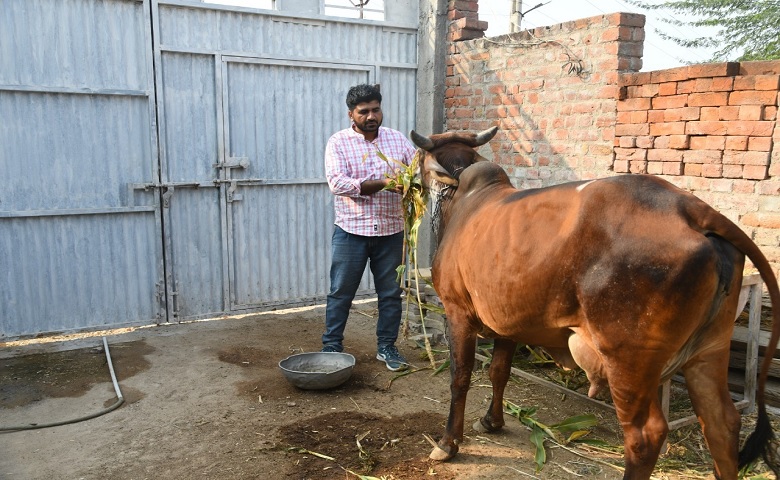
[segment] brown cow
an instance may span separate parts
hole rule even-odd
[[[483,431],[494,431],[504,426],[502,400],[517,342],[548,348],[563,363],[574,361],[586,371],[592,383],[591,394],[608,384],[624,434],[625,479],[649,479],[669,429],[658,398],[658,386],[680,369],[714,461],[715,475],[724,480],[736,479],[738,469],[762,455],[775,473],[779,469],[769,457],[773,435],[764,404],[764,385],[780,332],[780,294],[772,269],[758,247],[732,222],[699,199],[652,175],[629,175],[520,191],[513,187],[504,169],[481,158],[473,149],[492,139],[497,128],[476,134],[446,133],[425,137],[411,131],[411,139],[425,154],[420,166],[424,184],[440,201],[439,245],[432,266],[433,283],[446,309],[451,357],[451,405],[445,433],[430,456],[437,461],[453,458],[462,440],[465,402],[474,360],[477,334],[496,339],[489,373],[494,394],[487,413],[474,426]],[[755,264],[768,290],[774,313],[772,336],[761,370],[757,395],[758,425],[738,456],[740,417],[730,397],[727,381],[730,342],[741,283],[745,255]]]

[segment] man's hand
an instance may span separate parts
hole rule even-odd
[[[403,194],[403,185],[397,183],[395,179],[387,178],[386,177],[385,182],[384,190],[389,191],[400,194]]]

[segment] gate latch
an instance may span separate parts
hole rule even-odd
[[[213,164],[213,168],[221,168],[226,169],[237,168],[241,168],[245,169],[249,167],[250,163],[248,157],[229,157],[226,162],[218,163]]]
[[[240,194],[235,193],[238,185],[235,180],[230,182],[230,185],[227,191],[227,202],[231,202],[238,201],[242,200],[243,196]]]

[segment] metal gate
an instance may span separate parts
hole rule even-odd
[[[363,82],[382,82],[386,125],[408,132],[415,119],[416,28],[375,22],[284,15],[278,12],[231,8],[188,1],[0,0],[0,165],[5,173],[0,197],[0,339],[49,332],[169,322],[318,301],[327,293],[333,206],[321,163],[328,135],[348,125],[344,96],[348,86]],[[371,282],[366,272],[362,287],[367,290]]]

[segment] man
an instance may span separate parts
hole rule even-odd
[[[341,352],[348,314],[367,262],[373,275],[378,299],[377,344],[377,359],[384,361],[390,371],[406,370],[408,364],[396,347],[402,312],[401,289],[397,281],[396,269],[402,263],[404,221],[401,200],[402,186],[386,189],[395,175],[395,160],[409,165],[415,153],[415,148],[402,133],[382,126],[381,94],[378,86],[358,85],[349,89],[346,100],[351,127],[335,133],[328,141],[325,154],[325,172],[330,189],[334,195],[335,221],[332,243],[331,288],[327,297],[325,331],[322,337],[323,352]]]

